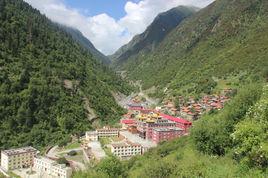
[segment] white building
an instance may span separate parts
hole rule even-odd
[[[87,132],[86,133],[86,140],[89,141],[98,141],[98,132],[96,131],[89,131]]]
[[[119,129],[115,128],[104,128],[102,129],[97,129],[98,136],[99,138],[102,137],[111,137],[115,136],[118,137],[119,135]]]
[[[131,157],[135,155],[141,155],[142,153],[142,147],[141,145],[137,143],[133,143],[129,141],[123,141],[125,142],[111,144],[111,152],[116,156],[120,157],[122,159],[126,159]]]
[[[33,166],[34,171],[36,171],[40,177],[44,176],[45,175],[49,175],[55,178],[70,178],[72,174],[72,169],[63,164],[59,164],[55,161],[45,157],[38,157],[34,158],[34,168]]]
[[[32,147],[25,147],[23,148],[13,149],[1,151],[1,167],[7,171],[16,169],[32,167],[34,158],[36,156],[38,152],[39,151]]]

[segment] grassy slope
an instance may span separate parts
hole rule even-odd
[[[113,61],[113,66],[118,69],[125,65],[126,62],[136,60],[137,55],[147,54],[155,50],[155,49],[172,30],[186,18],[190,16],[197,11],[193,8],[181,6],[177,7],[163,13],[159,14],[143,33],[135,36],[130,42],[122,47],[114,54],[110,57]]]
[[[268,52],[267,48],[268,42],[268,25],[267,21],[268,17],[267,11],[268,5],[267,1],[262,0],[244,1],[231,1],[221,0],[215,2],[178,26],[160,45],[154,52],[147,55],[141,54],[137,60],[129,62],[126,66],[130,79],[142,80],[145,88],[153,86],[159,86],[163,87],[168,85],[172,92],[179,92],[181,88],[190,88],[196,85],[200,81],[214,77],[220,78],[226,76],[234,75],[241,72],[249,73],[249,75],[261,75],[263,70],[267,69],[268,65]]]

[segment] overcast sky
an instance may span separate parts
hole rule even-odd
[[[214,1],[212,0],[130,0],[57,0],[23,0],[39,10],[49,18],[54,21],[69,26],[74,27],[81,31],[85,37],[87,37],[95,46],[98,50],[107,55],[114,53],[117,49],[131,40],[133,36],[143,32],[146,28],[160,12],[163,12],[179,5],[190,5],[200,7],[204,7]]]

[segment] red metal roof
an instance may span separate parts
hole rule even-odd
[[[184,119],[172,116],[166,114],[160,113],[160,117],[161,116],[166,119],[179,123],[187,124],[191,124],[192,123]]]
[[[126,124],[134,124],[135,122],[135,120],[131,119],[124,119],[120,121],[121,123]]]

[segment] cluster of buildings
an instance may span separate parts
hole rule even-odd
[[[180,115],[188,119],[194,120],[198,118],[199,116],[205,112],[208,112],[212,110],[221,110],[224,106],[224,105],[230,98],[224,95],[207,95],[203,97],[198,101],[197,101],[192,98],[181,107],[180,111]]]
[[[193,97],[186,98],[182,96],[179,97],[178,100],[177,106],[175,106],[175,103],[170,100],[168,100],[162,103],[163,105],[156,110],[161,110],[161,112],[168,113],[168,114],[181,117],[191,121],[198,119],[201,115],[212,110],[222,110],[226,102],[230,100],[230,96],[234,95],[237,91],[235,89],[227,88],[222,90],[220,94],[208,95],[206,95],[199,99],[197,99]]]
[[[138,133],[139,137],[140,137],[144,139],[151,140],[156,143],[157,143],[174,139],[188,133],[188,129],[192,126],[192,123],[188,121],[181,118],[174,117],[166,114],[161,113],[155,110],[151,110],[145,109],[141,107],[137,107],[135,104],[135,107],[130,107],[130,111],[133,111],[122,118],[120,122],[122,126],[122,129],[126,129],[130,132],[134,134]],[[133,117],[133,113],[135,113],[134,115]]]
[[[141,155],[142,153],[142,145],[138,143],[134,143],[125,138],[121,141],[114,143],[113,143],[110,145],[111,151],[114,155],[122,159],[126,159],[131,157],[135,155]],[[120,135],[119,129],[115,128],[105,127],[104,128],[95,130],[96,131],[90,131],[86,132],[86,141],[97,141],[100,139],[98,138],[111,137],[119,137]]]
[[[25,147],[23,148],[22,148],[6,150],[1,151],[1,168],[6,171],[10,171],[18,169],[31,168],[38,173],[41,177],[45,174],[56,178],[70,178],[72,173],[72,169],[71,168],[66,166],[66,165],[59,164],[54,160],[44,157],[39,157],[38,155],[39,151],[36,149],[32,147]]]

